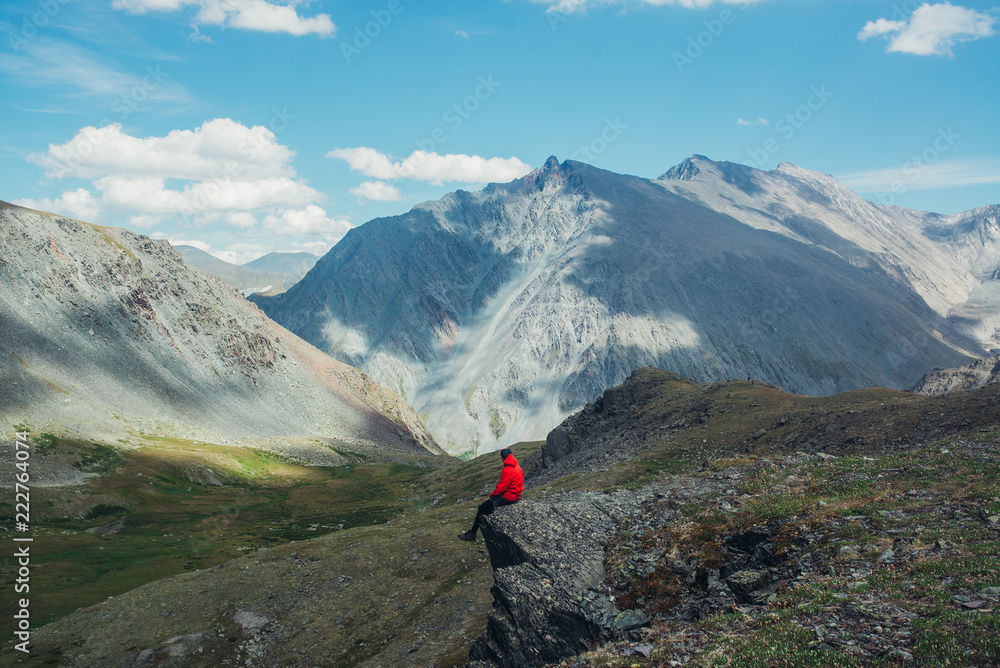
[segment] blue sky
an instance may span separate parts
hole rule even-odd
[[[509,181],[555,154],[619,172],[655,177],[693,153],[769,169],[784,161],[834,175],[870,200],[947,213],[1000,202],[1000,35],[1000,9],[992,5],[844,0],[767,0],[734,4],[709,0],[523,0],[460,2],[404,0],[290,2],[286,0],[36,0],[3,7],[0,79],[4,134],[0,138],[1,199],[200,246],[226,259],[243,262],[271,250],[325,251],[350,228],[377,216],[392,215],[456,189],[477,189],[488,181]]]

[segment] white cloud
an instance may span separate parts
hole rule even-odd
[[[900,188],[907,190],[922,190],[946,187],[956,187],[1000,183],[1000,159],[966,159],[962,160],[940,160],[934,163],[913,161],[902,166],[854,173],[838,176],[838,180],[846,186],[860,192],[885,192]]]
[[[164,216],[150,213],[139,213],[129,217],[126,225],[130,228],[150,229],[162,222]]]
[[[548,5],[546,11],[567,14],[585,10],[591,7],[606,5],[634,4],[656,6],[678,6],[691,9],[703,9],[718,4],[741,5],[749,5],[764,0],[633,0],[594,0],[530,0],[534,3]]]
[[[215,179],[190,183],[181,190],[166,187],[164,178],[111,175],[94,181],[94,185],[101,193],[103,203],[120,210],[139,210],[151,213],[168,213],[192,215],[212,212],[253,211],[284,206],[302,206],[321,198],[320,193],[301,182],[285,177],[253,180]]]
[[[50,178],[92,178],[92,188],[67,192],[56,199],[30,203],[69,213],[86,220],[102,218],[125,222],[130,227],[148,229],[182,220],[198,228],[214,226],[247,234],[273,233],[304,236],[310,243],[318,238],[325,243],[341,238],[351,223],[330,218],[318,204],[325,199],[322,194],[297,177],[291,163],[295,152],[278,142],[273,132],[261,126],[248,127],[227,118],[210,120],[193,130],[173,130],[164,136],[132,137],[117,124],[102,128],[85,127],[65,144],[50,145],[46,152],[30,155],[28,160],[43,167]]]
[[[510,181],[531,171],[531,167],[517,158],[484,158],[479,156],[460,154],[440,155],[434,152],[416,151],[402,161],[393,161],[393,157],[368,147],[333,149],[325,156],[345,160],[352,170],[360,172],[366,176],[383,180],[399,178],[429,182],[435,185],[441,185],[446,182],[481,183]]]
[[[262,0],[114,0],[113,7],[135,14],[178,11],[186,7],[197,8],[192,21],[194,26],[209,25],[255,31],[288,34],[298,36],[314,34],[324,38],[334,35],[336,27],[328,14],[319,14],[313,17],[303,17],[298,14],[295,1],[284,4]]]
[[[459,30],[455,32],[456,37],[457,36],[465,39],[469,39],[470,37],[469,33],[463,30]]]
[[[302,209],[287,209],[279,215],[270,214],[265,217],[263,224],[264,230],[277,234],[295,236],[318,234],[331,244],[342,238],[353,226],[350,222],[342,219],[334,219],[329,217],[324,209],[315,205],[309,205]]]
[[[290,164],[295,152],[278,143],[274,132],[262,126],[247,127],[228,118],[219,118],[204,123],[194,130],[174,130],[162,137],[137,138],[124,133],[119,123],[100,128],[90,126],[80,129],[71,141],[58,145],[50,144],[46,152],[28,155],[28,160],[43,167],[47,176],[56,178],[67,177],[93,178],[108,174],[123,174],[152,176],[190,180],[224,176],[254,179],[272,176],[290,176],[295,173]]]
[[[238,228],[245,229],[250,229],[256,226],[257,220],[255,216],[247,212],[239,211],[231,212],[225,215],[225,221],[227,225]]]
[[[923,55],[942,55],[953,56],[952,47],[957,44],[994,35],[993,25],[997,19],[987,14],[945,2],[940,4],[925,3],[916,9],[908,20],[890,20],[883,18],[868,22],[858,34],[858,40],[865,41],[873,37],[890,36],[886,51]]]
[[[359,202],[363,202],[367,200],[383,202],[398,201],[402,199],[402,194],[400,190],[389,184],[383,181],[365,181],[356,187],[349,189],[350,193],[356,196]]]
[[[33,209],[64,215],[68,215],[76,219],[88,221],[93,221],[97,220],[100,208],[100,204],[93,196],[91,192],[83,188],[79,188],[74,191],[68,191],[55,199],[42,199],[38,200],[28,199],[14,200],[13,204]]]
[[[750,120],[748,121],[741,117],[736,121],[739,125],[748,127],[758,125],[769,125],[768,121],[764,117],[759,117],[756,121]]]

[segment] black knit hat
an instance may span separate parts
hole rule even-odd
[[[505,460],[510,454],[511,456],[512,452],[509,448],[505,448],[500,451],[501,460]]]

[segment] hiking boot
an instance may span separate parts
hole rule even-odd
[[[475,542],[476,538],[476,534],[469,531],[458,534],[458,538],[464,541]]]

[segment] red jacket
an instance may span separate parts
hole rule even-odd
[[[524,476],[523,472],[513,454],[509,454],[504,461],[504,467],[501,474],[500,481],[490,496],[500,496],[509,501],[518,501],[523,490]]]

